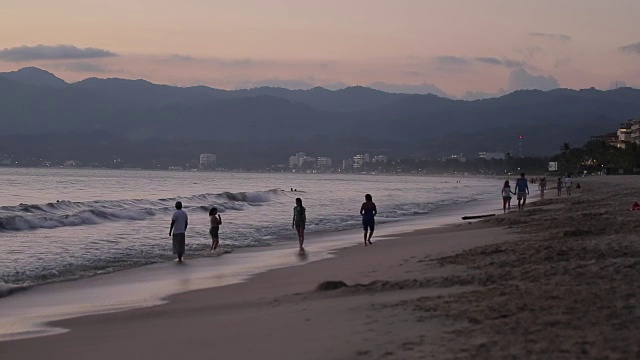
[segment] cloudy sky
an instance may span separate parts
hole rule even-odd
[[[199,84],[229,89],[268,85],[295,88],[325,87],[338,88],[350,85],[364,85],[395,92],[432,93],[472,98],[525,88],[551,89],[557,87],[606,89],[616,84],[640,87],[640,30],[637,24],[640,7],[639,0],[240,0],[2,0],[0,7],[0,71],[11,71],[26,66],[39,66],[71,82],[94,76],[103,77],[142,78],[155,82],[185,86]]]

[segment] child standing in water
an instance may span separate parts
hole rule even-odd
[[[372,196],[369,194],[365,194],[365,202],[361,205],[360,213],[362,217],[362,221],[364,232],[364,242],[365,246],[372,244],[371,240],[375,227],[375,222],[374,218],[377,214],[376,204],[372,200]]]
[[[212,252],[218,248],[219,242],[219,228],[222,223],[221,217],[218,213],[216,207],[212,207],[209,212],[210,224],[210,228],[209,232],[211,236],[212,240],[211,251]]]
[[[296,205],[293,209],[293,217],[292,228],[295,228],[298,236],[300,250],[303,250],[304,236],[304,232],[306,221],[306,210],[302,203],[301,198],[296,198]]]

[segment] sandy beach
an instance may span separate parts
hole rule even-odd
[[[170,296],[166,304],[127,311],[81,317],[54,323],[71,331],[55,335],[0,342],[0,358],[5,359],[254,359],[391,359],[640,358],[640,245],[638,212],[628,211],[640,190],[640,177],[600,177],[581,180],[582,189],[569,198],[555,199],[555,190],[548,190],[549,199],[531,204],[524,213],[515,211],[486,220],[396,234],[384,240],[374,238],[374,247],[353,246],[337,251],[336,256],[300,266],[281,268],[258,274],[246,282]]]

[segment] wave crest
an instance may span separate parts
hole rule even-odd
[[[111,221],[142,220],[155,216],[171,213],[174,209],[175,201],[180,200],[184,203],[184,210],[208,211],[212,206],[216,206],[220,212],[231,211],[242,211],[246,205],[258,204],[270,201],[272,197],[280,193],[277,188],[265,191],[247,192],[225,192],[217,194],[207,193],[178,198],[178,197],[154,200],[138,199],[112,200],[100,200],[84,202],[58,201],[54,203],[38,204],[22,204],[15,206],[6,206],[0,207],[0,231],[20,231],[40,229],[50,229],[68,226],[93,225]]]

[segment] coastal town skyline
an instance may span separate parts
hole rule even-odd
[[[42,1],[22,2],[10,1],[0,9],[0,71],[13,71],[26,66],[36,66],[52,72],[69,82],[95,77],[141,78],[154,82],[181,86],[204,85],[225,89],[277,86],[293,89],[305,89],[321,86],[332,89],[361,85],[391,92],[422,93],[469,99],[494,96],[520,89],[586,88],[593,87],[604,89],[626,86],[640,87],[640,72],[635,65],[640,57],[640,38],[631,25],[640,9],[638,1],[622,0],[611,3],[572,0],[559,3],[545,0],[536,2],[487,0],[480,2],[463,1],[451,2],[405,0],[398,2],[377,1],[321,2],[280,0],[269,2],[250,0],[233,2],[188,0],[179,4],[168,1],[110,2],[66,0],[53,3]]]

